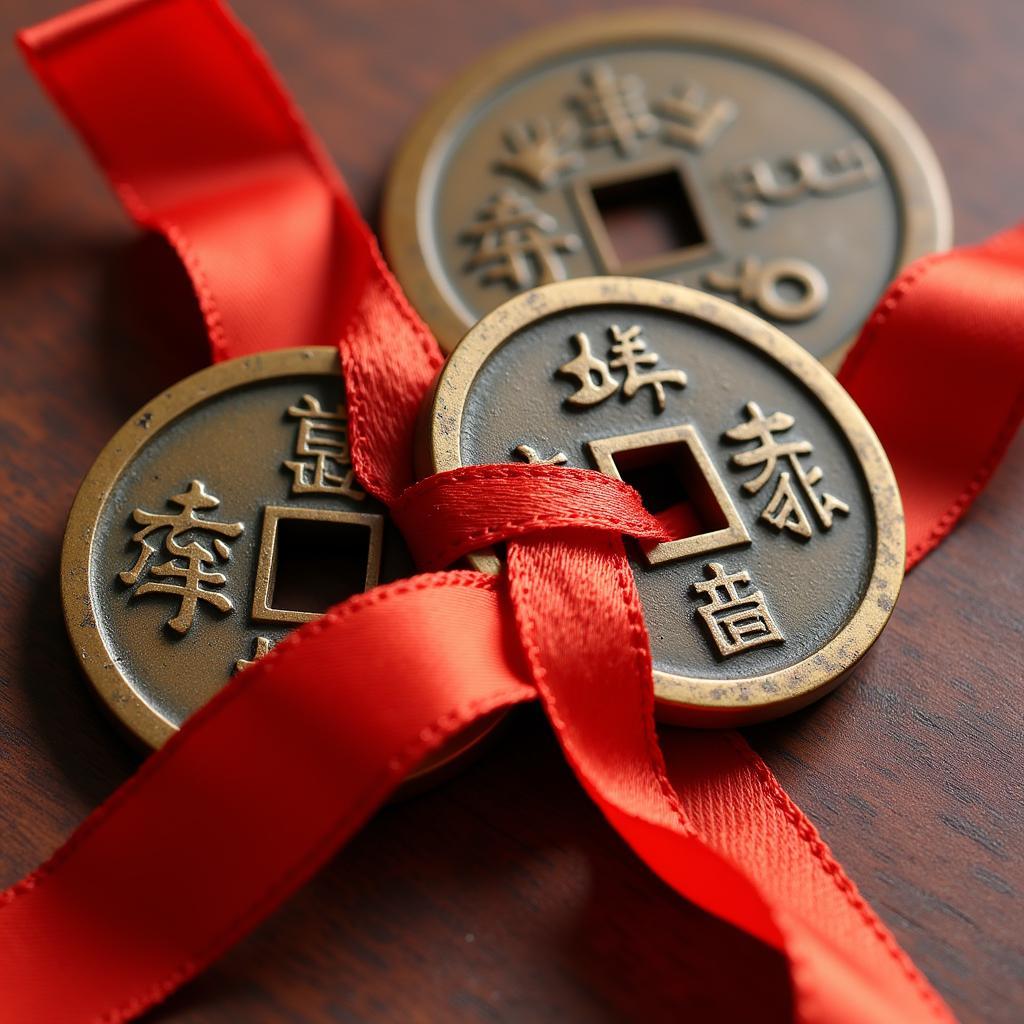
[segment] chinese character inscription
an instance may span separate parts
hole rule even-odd
[[[577,235],[559,232],[557,221],[549,214],[538,209],[529,198],[509,189],[505,189],[490,199],[479,212],[474,224],[461,233],[461,240],[474,246],[474,252],[464,266],[467,271],[481,271],[481,284],[504,283],[514,290],[518,290],[565,279],[566,275],[561,256],[576,252],[583,245]]]
[[[309,494],[339,495],[357,501],[363,501],[366,495],[355,480],[347,433],[347,411],[343,403],[333,412],[325,411],[314,396],[305,393],[297,404],[288,408],[287,416],[299,421],[294,453],[296,460],[286,460],[282,465],[294,475],[291,490],[292,495]]]
[[[805,440],[777,440],[775,435],[787,432],[795,423],[794,417],[781,411],[766,416],[755,401],[746,404],[747,420],[724,433],[725,438],[734,442],[757,440],[757,446],[732,456],[732,463],[739,467],[760,467],[760,472],[742,485],[749,494],[757,494],[772,478],[780,460],[785,460],[790,469],[780,471],[772,494],[760,517],[778,531],[786,530],[805,541],[812,537],[811,521],[801,499],[801,494],[809,505],[823,530],[831,529],[835,513],[849,515],[849,504],[826,492],[819,495],[815,489],[822,479],[824,473],[818,465],[806,470],[800,458],[813,452],[813,445]]]
[[[578,138],[578,131],[571,121],[563,120],[556,129],[548,118],[541,118],[531,122],[517,122],[506,130],[503,137],[506,152],[495,160],[495,170],[516,176],[536,189],[543,190],[552,187],[563,175],[579,168],[583,161],[581,154],[571,148]]]
[[[227,584],[226,575],[212,568],[229,560],[230,550],[225,540],[237,538],[245,529],[242,522],[227,523],[201,518],[196,511],[217,508],[220,500],[208,492],[201,481],[192,480],[186,492],[168,498],[168,504],[178,506],[181,510],[173,514],[152,513],[136,507],[131,516],[142,528],[133,534],[132,541],[140,545],[139,556],[132,568],[118,574],[122,583],[133,587],[148,569],[149,575],[167,582],[144,582],[133,591],[132,598],[156,594],[171,595],[179,599],[178,612],[166,622],[169,628],[183,635],[191,629],[199,602],[203,601],[225,614],[234,610],[232,600],[217,589]],[[150,535],[166,529],[163,541],[164,552],[170,557],[165,561],[150,567],[149,562],[158,549],[149,541]],[[213,535],[211,550],[195,538],[205,533]]]
[[[664,411],[666,404],[665,385],[682,388],[687,384],[687,376],[682,370],[672,369],[643,372],[640,367],[654,367],[661,358],[656,352],[647,352],[647,342],[642,336],[642,326],[634,325],[624,330],[617,325],[610,325],[609,332],[612,342],[610,349],[611,360],[606,361],[594,355],[588,335],[580,331],[571,338],[579,351],[575,357],[559,367],[556,374],[577,379],[578,389],[565,400],[568,404],[576,406],[590,406],[598,404],[617,392],[621,386],[623,397],[629,401],[644,387],[651,387],[657,412]],[[620,382],[610,372],[615,369],[625,369],[625,379]]]
[[[784,642],[785,638],[769,611],[765,597],[761,589],[741,593],[740,588],[750,586],[751,576],[745,569],[729,574],[721,563],[713,562],[704,567],[707,579],[693,583],[693,590],[708,598],[708,602],[697,610],[718,653],[724,658],[767,644]]]

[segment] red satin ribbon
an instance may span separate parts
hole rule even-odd
[[[503,541],[543,531],[581,526],[651,540],[668,540],[671,536],[659,520],[645,510],[637,492],[623,482],[593,471],[554,466],[510,464],[490,466],[469,466],[433,475],[409,487],[391,505],[391,515],[409,542],[418,565],[424,570],[446,568],[464,555]]]
[[[790,966],[797,1019],[834,1022],[949,1020],[948,1012],[857,893],[809,823],[738,734],[672,731],[665,737],[666,773],[653,729],[650,658],[642,615],[618,533],[652,527],[629,499],[567,531],[565,515],[584,512],[551,492],[542,535],[523,535],[531,511],[445,517],[444,537],[413,540],[430,562],[462,549],[482,527],[509,536],[509,588],[469,572],[427,575],[355,598],[295,634],[229,685],[80,828],[48,865],[4,895],[0,919],[0,998],[11,1021],[125,1020],[153,1004],[201,968],[284,899],[367,817],[423,756],[476,716],[539,694],[571,763],[607,818],[657,873],[690,899],[782,950]],[[435,343],[405,302],[335,173],[250,41],[221,7],[202,0],[103,0],[24,33],[19,40],[33,68],[91,148],[135,219],[169,238],[193,278],[216,359],[282,345],[340,341],[356,470],[365,486],[394,507],[408,532],[420,518],[411,511],[440,481],[411,490],[411,437],[418,404],[442,360]],[[1020,419],[1024,348],[1017,338],[1024,231],[916,266],[887,295],[847,364],[846,381],[881,431],[903,485],[913,552],[918,557],[942,536],[984,481]],[[986,391],[969,400],[954,458],[931,438],[928,399],[919,400],[921,375],[948,397],[953,373],[962,395],[965,338]]]
[[[1024,417],[1024,225],[999,234],[980,245],[930,256],[913,263],[892,284],[870,318],[840,371],[839,379],[866,414],[884,446],[900,485],[906,519],[908,569],[936,547],[955,525],[993,473]]]
[[[226,687],[79,828],[51,860],[4,895],[0,912],[0,1018],[7,1024],[68,1024],[129,1019],[163,998],[235,942],[317,869],[375,810],[424,757],[477,717],[536,696],[524,678],[518,647],[496,583],[474,572],[421,576],[361,595],[291,636],[244,673],[244,685]]]

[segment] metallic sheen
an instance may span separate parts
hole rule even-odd
[[[932,149],[908,113],[875,80],[834,53],[770,26],[705,12],[659,11],[593,16],[534,33],[481,58],[432,104],[412,131],[394,166],[384,202],[383,236],[390,261],[414,305],[449,350],[472,324],[508,298],[540,284],[597,274],[646,276],[698,287],[736,302],[774,323],[833,369],[887,285],[903,264],[951,243],[951,215],[946,186]]]
[[[155,398],[127,422],[103,450],[81,486],[69,516],[62,557],[62,589],[66,622],[77,656],[94,689],[122,725],[148,746],[158,747],[240,669],[265,654],[298,624],[315,619],[326,607],[376,584],[414,575],[415,567],[385,508],[362,490],[351,469],[343,386],[336,348],[284,349],[225,362],[200,371]],[[464,735],[425,765],[420,774],[436,773],[475,743],[495,725],[493,719]]]
[[[726,301],[689,288],[643,279],[601,277],[551,284],[510,300],[474,327],[450,356],[424,414],[418,454],[420,475],[469,465],[524,461],[597,469],[630,481],[674,536],[655,545],[628,544],[650,637],[660,718],[691,725],[731,725],[771,718],[805,705],[833,688],[874,642],[888,619],[902,583],[906,548],[898,487],[880,444],[860,411],[824,367],[778,329]],[[486,551],[471,557],[476,568],[497,571],[497,556]]]

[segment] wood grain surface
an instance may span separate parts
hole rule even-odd
[[[306,888],[209,972],[152,1016],[174,1022],[738,1020],[729,993],[703,992],[701,976],[710,962],[731,957],[742,980],[746,963],[772,955],[674,898],[626,850],[579,791],[536,710],[518,714],[474,766],[434,791],[388,808]],[[203,362],[202,334],[187,285],[162,246],[134,232],[81,148],[8,47],[0,51],[0,345],[0,523],[0,884],[11,883],[46,857],[88,812],[134,770],[139,759],[95,706],[65,638],[58,597],[58,557],[65,517],[79,481],[110,434],[145,399]],[[1024,444],[1019,439],[986,492],[949,541],[910,576],[890,627],[851,682],[804,714],[749,732],[753,742],[824,834],[849,872],[963,1021],[997,1024],[1024,1019],[1024,828],[1021,606],[1024,596]],[[832,47],[872,72],[904,102],[931,138],[949,177],[959,242],[976,241],[1021,215],[1024,6],[1019,0],[727,0],[716,7],[776,22]],[[237,0],[236,9],[266,48],[345,174],[362,210],[374,222],[383,175],[402,135],[434,91],[485,48],[565,14],[611,6],[591,0],[491,0],[487,3],[374,3],[369,0]],[[1,34],[61,10],[65,0],[3,0]],[[937,445],[958,421],[956,381],[934,399]],[[786,979],[777,971],[777,985],[763,996],[764,1020],[786,1020]]]

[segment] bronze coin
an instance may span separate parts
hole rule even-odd
[[[413,304],[449,350],[472,324],[505,300],[536,285],[597,274],[646,276],[696,287],[734,301],[776,324],[832,369],[901,265],[951,242],[951,213],[944,179],[933,151],[910,115],[877,82],[833,52],[767,25],[710,13],[660,11],[593,16],[533,34],[482,58],[444,92],[424,114],[397,158],[384,201],[383,236],[390,262]]]
[[[62,555],[62,585],[65,619],[76,654],[95,691],[124,727],[147,745],[157,748],[246,663],[265,653],[299,624],[316,618],[331,605],[378,584],[413,575],[417,569],[384,507],[358,485],[350,461],[343,383],[336,348],[282,349],[225,362],[198,372],[146,404],[109,442],[84,480],[70,513]],[[424,765],[421,774],[439,770],[476,742],[492,724],[471,733]]]
[[[422,474],[468,465],[526,461],[600,470],[632,483],[674,538],[652,546],[628,542],[651,642],[659,716],[690,725],[734,725],[774,717],[809,703],[833,688],[874,642],[891,613],[904,573],[905,533],[897,484],[879,442],[858,408],[826,369],[780,330],[733,304],[693,289],[646,279],[602,277],[552,284],[512,299],[474,326],[448,360],[426,411],[418,456]],[[473,555],[475,567],[496,571],[496,554]]]

